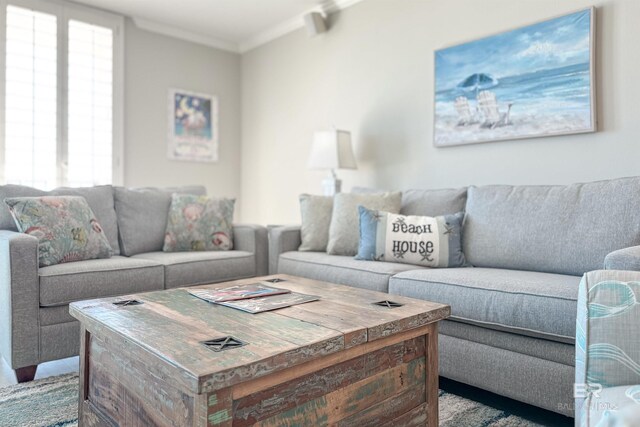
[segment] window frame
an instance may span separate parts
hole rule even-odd
[[[57,171],[56,178],[57,186],[67,186],[68,146],[67,128],[68,124],[68,95],[67,91],[68,81],[68,24],[71,19],[112,29],[113,35],[112,130],[112,185],[124,185],[124,52],[125,24],[123,16],[60,0],[0,0],[0,169],[0,183],[5,184],[5,121],[6,53],[6,10],[9,5],[26,8],[57,16],[57,37],[58,41],[57,58],[57,139],[56,148],[57,156],[56,167]]]

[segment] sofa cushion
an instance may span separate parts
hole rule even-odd
[[[39,311],[40,325],[42,326],[46,326],[77,321],[69,312],[69,305],[58,305],[60,306],[40,307]]]
[[[164,275],[162,265],[152,261],[117,256],[107,259],[88,260],[45,267],[39,269],[40,290],[40,305],[44,307],[64,305],[74,301],[150,291],[163,289]]]
[[[154,252],[135,255],[132,259],[147,260],[164,265],[165,289],[213,283],[256,276],[255,254],[249,252],[233,250],[233,251],[163,252]]]
[[[339,256],[316,252],[286,252],[280,256],[278,264],[278,273],[302,277],[377,291],[387,292],[388,288],[389,278],[395,274],[405,271],[423,268],[418,266],[395,263],[357,260],[349,256]]]
[[[318,251],[325,252],[328,244],[333,205],[333,197],[305,194],[299,196],[301,215],[301,244],[298,251]]]
[[[131,189],[120,187],[115,187],[115,206],[119,230],[120,248],[123,255],[130,256],[141,253],[157,251],[162,251],[172,193],[203,195],[207,194],[205,188],[201,186],[162,189],[152,188]]]
[[[414,190],[408,190],[403,192],[402,201],[402,205],[400,213],[404,215],[429,216],[438,216],[457,213],[465,210],[467,196],[467,187],[454,189]]]
[[[494,347],[559,363],[570,366],[575,366],[575,345],[527,336],[478,326],[463,322],[452,320],[443,320],[438,323],[438,329],[439,333],[445,335]]]
[[[474,266],[550,272],[564,274],[581,275],[585,272],[602,268],[606,254],[616,250],[640,244],[640,177],[636,177],[564,186],[490,186],[469,188],[463,237],[463,249],[468,261]]]
[[[390,193],[377,193],[373,194],[351,193],[337,193],[334,198],[331,222],[329,230],[329,238],[327,248],[327,253],[334,255],[348,255],[355,256],[358,250],[359,232],[359,217],[358,206],[361,205],[369,209],[386,211],[393,213],[398,213],[400,209],[402,193],[398,192]]]
[[[452,305],[451,319],[489,328],[568,343],[575,342],[575,329],[578,288],[580,277],[534,272],[479,268],[457,268],[453,269],[427,269],[410,271],[398,274],[390,279],[389,293]]]
[[[25,186],[17,185],[5,185],[0,187],[0,202],[6,198],[15,197],[64,196],[75,196],[84,197],[94,213],[104,232],[115,255],[120,253],[118,238],[118,230],[113,192],[113,187],[109,185],[90,187],[75,188],[61,187],[48,192]],[[6,206],[0,205],[0,229],[4,229],[17,231],[16,226]]]

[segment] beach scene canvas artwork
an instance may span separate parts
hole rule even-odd
[[[581,11],[485,38],[436,51],[435,56],[435,99],[434,142],[436,146],[445,146],[595,131],[595,119],[593,61],[593,8]]]

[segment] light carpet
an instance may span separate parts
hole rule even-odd
[[[78,386],[78,374],[68,374],[38,380],[23,384],[0,388],[0,418],[2,426],[11,427],[25,426],[36,427],[66,427],[77,426]],[[540,425],[511,414],[447,392],[440,391],[440,427],[534,427]]]

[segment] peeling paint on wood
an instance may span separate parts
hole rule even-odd
[[[126,296],[143,301],[142,306],[113,307],[113,298],[73,303],[69,312],[82,323],[80,417],[82,425],[241,427],[251,425],[313,426],[326,424],[347,426],[400,425],[421,425],[437,423],[437,322],[450,314],[450,308],[444,305],[394,296],[404,306],[389,310],[370,303],[388,298],[386,294],[288,276],[276,276],[287,280],[277,285],[295,291],[321,296],[320,301],[255,315],[204,302],[179,289]],[[249,343],[242,348],[216,353],[202,345],[201,341],[229,335]],[[213,288],[253,282],[259,278],[207,286]]]

